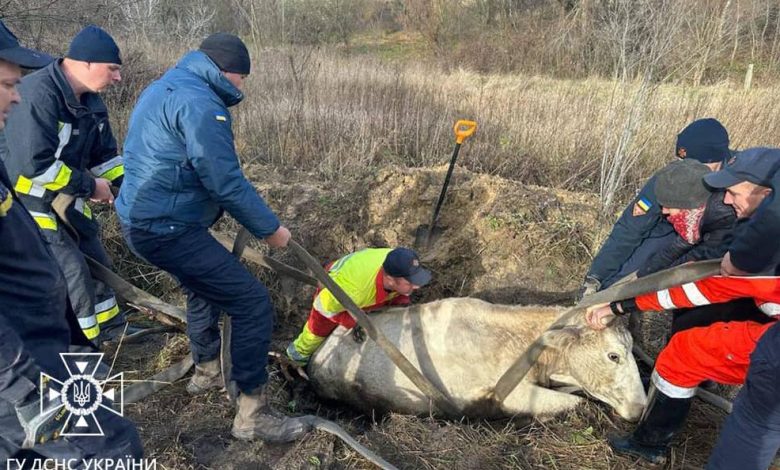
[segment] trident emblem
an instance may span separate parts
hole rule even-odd
[[[40,381],[41,413],[64,408],[60,412],[69,414],[60,432],[64,436],[104,436],[103,430],[96,414],[99,408],[121,416],[123,415],[123,374],[121,373],[102,379],[96,375],[103,357],[103,353],[60,353],[61,359],[68,373],[68,377],[62,381],[41,372]],[[50,403],[51,409],[47,408]],[[113,408],[118,405],[118,409]]]
[[[91,394],[91,387],[89,382],[85,381],[81,381],[73,384],[74,390],[74,398],[77,403],[82,407],[89,402]]]

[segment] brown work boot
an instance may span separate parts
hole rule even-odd
[[[241,393],[237,400],[238,408],[232,428],[232,435],[238,439],[247,440],[258,438],[269,443],[282,443],[294,441],[309,431],[311,426],[305,417],[294,418],[285,416],[273,411],[268,402],[265,385],[256,388],[252,393]]]
[[[187,392],[193,395],[201,394],[206,392],[211,389],[218,389],[222,387],[223,383],[221,371],[220,361],[216,359],[214,360],[205,362],[195,365],[195,372],[186,387]]]

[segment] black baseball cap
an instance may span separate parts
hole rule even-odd
[[[383,264],[383,268],[386,273],[393,277],[403,277],[412,284],[418,286],[423,286],[429,283],[432,277],[431,273],[420,265],[419,258],[415,251],[408,248],[398,247],[389,252]]]
[[[7,27],[1,20],[0,22],[0,59],[17,65],[24,68],[37,69],[45,66],[52,62],[54,58],[44,53],[27,48],[21,47],[17,38]]]
[[[755,147],[740,152],[730,159],[721,170],[704,176],[704,181],[709,187],[722,189],[730,187],[746,181],[765,187],[772,187],[771,181],[780,167],[780,148]]]

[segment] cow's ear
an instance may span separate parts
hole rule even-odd
[[[558,349],[562,349],[580,338],[581,328],[572,326],[567,326],[562,328],[550,330],[542,334],[541,338],[544,345],[550,347]]]

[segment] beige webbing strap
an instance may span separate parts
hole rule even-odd
[[[665,289],[715,275],[720,272],[720,259],[685,264],[662,271],[618,285],[614,285],[609,288],[586,297],[576,306],[564,312],[545,332],[559,328],[568,324],[587,307],[617,300],[629,299],[645,293]],[[501,376],[489,397],[493,407],[500,407],[508,395],[516,388],[536,362],[544,347],[542,339],[544,332],[527,349],[505,373]]]
[[[299,258],[311,271],[314,275],[334,296],[364,330],[367,334],[417,388],[431,400],[441,412],[453,418],[462,416],[462,414],[450,399],[441,391],[437,388],[419,371],[415,367],[382,332],[378,330],[368,317],[340,287],[327,274],[320,264],[301,246],[292,239],[288,244]]]

